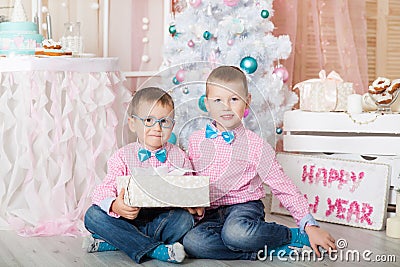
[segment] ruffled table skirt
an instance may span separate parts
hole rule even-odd
[[[118,70],[118,59],[106,58],[83,59],[73,58],[28,58],[0,59],[0,230],[13,229],[23,236],[70,235],[80,235],[85,232],[82,221],[85,212],[92,202],[90,196],[94,187],[105,177],[107,160],[122,143],[126,119],[125,115],[131,96],[129,91],[123,85],[124,78]]]

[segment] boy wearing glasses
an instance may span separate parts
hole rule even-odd
[[[119,249],[123,251],[136,262],[140,263],[144,257],[154,258],[163,261],[178,263],[183,261],[185,254],[183,246],[178,242],[193,227],[194,221],[192,216],[186,209],[144,208],[127,206],[123,201],[124,189],[117,193],[116,177],[131,175],[132,168],[154,168],[166,165],[170,171],[177,168],[192,169],[191,163],[184,152],[176,146],[167,142],[172,132],[174,124],[174,104],[171,96],[161,89],[153,87],[149,87],[140,90],[135,94],[131,102],[131,109],[129,121],[129,129],[137,134],[138,141],[127,145],[119,149],[108,161],[108,173],[102,183],[95,188],[92,197],[93,204],[85,214],[85,226],[93,235],[94,239],[88,250],[89,252]],[[187,209],[192,213],[198,213],[202,215],[202,209]]]

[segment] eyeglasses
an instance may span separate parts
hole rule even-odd
[[[147,116],[149,117],[142,118],[134,114],[132,114],[131,117],[134,118],[141,120],[144,126],[147,127],[152,127],[157,123],[159,123],[160,127],[168,129],[173,127],[176,121],[168,117],[165,117],[158,119],[152,116]]]

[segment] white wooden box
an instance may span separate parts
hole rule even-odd
[[[400,114],[363,113],[351,115],[344,112],[310,112],[298,110],[294,110],[285,112],[283,124],[284,133],[283,140],[283,145],[284,151],[291,152],[327,152],[340,153],[363,154],[390,155],[400,155]]]

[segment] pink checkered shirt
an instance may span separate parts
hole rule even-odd
[[[165,163],[161,163],[158,159],[153,156],[148,159],[148,160],[141,162],[138,157],[138,150],[143,147],[139,143],[135,142],[127,145],[117,150],[107,162],[108,170],[107,174],[102,183],[95,187],[92,196],[92,203],[97,205],[105,209],[104,207],[108,207],[107,213],[114,217],[119,217],[119,215],[109,211],[110,206],[113,200],[118,196],[116,180],[116,176],[124,176],[131,175],[131,169],[139,167],[142,168],[154,168],[162,166],[168,166],[169,171],[179,168],[188,169],[192,170],[192,165],[185,152],[178,147],[169,143],[165,145],[167,152],[167,159]]]
[[[205,130],[196,131],[189,139],[189,145],[188,150],[189,156],[197,175],[210,176],[210,197],[211,207],[214,208],[225,205],[237,204],[260,199],[265,197],[265,191],[262,184],[265,183],[270,187],[272,192],[291,213],[298,225],[302,219],[308,219],[312,217],[309,213],[309,204],[305,198],[291,180],[284,172],[282,168],[275,158],[275,152],[272,147],[255,133],[244,128],[244,126],[240,126],[234,130],[235,138],[231,144],[226,143],[221,136],[213,139],[209,139],[205,138]]]

